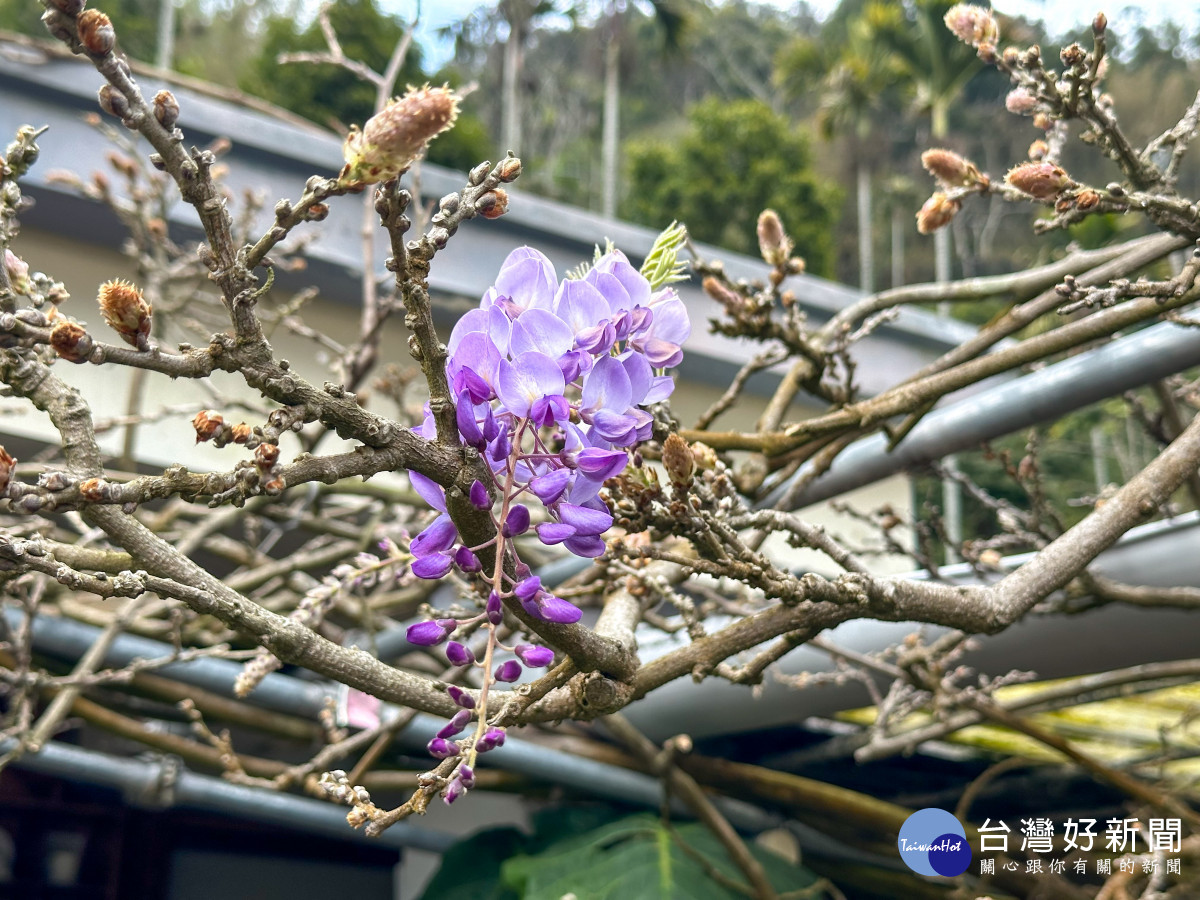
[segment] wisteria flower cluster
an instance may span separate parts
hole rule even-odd
[[[442,795],[450,803],[470,787],[476,754],[501,745],[505,732],[487,727],[487,695],[492,684],[519,680],[523,666],[542,667],[553,663],[554,651],[531,643],[505,648],[495,639],[505,599],[514,598],[532,618],[568,625],[581,619],[581,609],[549,591],[521,560],[513,539],[525,535],[591,559],[602,554],[613,518],[600,494],[603,483],[625,469],[631,448],[650,437],[653,421],[646,407],[670,396],[675,382],[664,371],[678,365],[691,328],[684,302],[666,283],[680,276],[673,251],[663,266],[662,238],[641,272],[616,249],[600,255],[582,276],[558,281],[552,264],[542,253],[527,247],[511,252],[480,304],[457,323],[448,341],[447,375],[456,399],[456,420],[462,442],[479,450],[490,470],[489,483],[474,481],[468,498],[477,509],[491,511],[495,536],[475,547],[462,543],[447,509],[444,489],[418,472],[409,472],[413,487],[440,515],[410,542],[411,573],[426,579],[442,578],[454,568],[483,580],[489,593],[484,612],[470,619],[439,618],[409,627],[409,642],[427,646],[444,644],[450,665],[481,667],[485,675],[478,705],[472,694],[451,686],[451,696],[461,709],[429,744],[430,754],[443,760],[462,755],[465,748],[453,740],[473,719],[478,723],[467,754]],[[465,644],[448,640],[460,626],[479,624],[488,632],[482,661]],[[495,570],[484,572],[478,551],[494,546]],[[436,435],[429,410],[418,432],[429,439]],[[678,248],[683,229],[668,229],[669,245]],[[496,650],[510,651],[514,657],[495,666]],[[515,561],[511,575],[503,568],[506,557]]]

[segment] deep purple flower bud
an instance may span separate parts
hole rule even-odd
[[[449,571],[453,563],[452,557],[446,553],[436,553],[425,557],[414,560],[410,567],[412,574],[422,579],[435,580],[444,577]]]
[[[469,665],[475,662],[475,657],[470,648],[456,641],[450,641],[446,647],[446,655],[450,664],[454,666],[464,666]]]
[[[447,551],[454,543],[457,537],[456,527],[448,515],[441,515],[427,528],[411,540],[409,548],[413,556],[420,558]]]
[[[433,620],[419,623],[409,626],[406,632],[406,638],[409,643],[420,646],[434,646],[445,641],[457,625],[455,620]],[[448,621],[454,623],[448,628],[444,627],[442,623]]]
[[[485,439],[489,443],[496,439],[500,431],[501,427],[490,408],[485,411],[484,421],[482,427],[482,432]]]
[[[501,430],[494,441],[489,444],[487,452],[488,457],[493,461],[497,463],[504,462],[509,456],[511,449],[511,442],[507,431]]]
[[[475,775],[472,768],[464,764],[459,766],[457,773],[457,777],[465,789],[470,789],[474,788],[476,782]]]
[[[437,738],[448,739],[460,733],[470,722],[472,718],[472,711],[465,709],[460,709],[450,720],[450,721],[437,732]]]
[[[456,744],[439,737],[436,737],[427,743],[427,749],[430,754],[436,758],[445,759],[459,755],[459,750]]]
[[[479,510],[487,510],[491,508],[492,503],[485,485],[480,480],[474,480],[469,491],[469,500],[472,506]]]
[[[454,557],[455,564],[465,573],[472,573],[480,571],[482,567],[481,563],[476,554],[464,545],[459,547],[456,551]]]
[[[542,503],[548,506],[558,501],[567,487],[572,473],[567,469],[561,467],[539,475],[532,479],[529,487]]]
[[[528,508],[522,504],[515,504],[509,511],[502,530],[505,537],[513,537],[524,533],[530,526],[530,514]]]
[[[478,753],[485,753],[503,745],[505,741],[505,731],[498,729],[490,729],[477,741],[475,748]]]
[[[450,805],[467,792],[467,789],[460,779],[456,777],[449,782],[443,793],[443,798],[446,805]]]
[[[515,653],[525,665],[535,669],[547,666],[554,661],[554,651],[546,647],[530,644],[519,644],[514,649]]]
[[[459,431],[465,443],[478,449],[483,449],[486,443],[481,430],[475,416],[474,407],[467,391],[463,391],[458,396],[456,408],[456,419]]]
[[[524,602],[532,599],[541,589],[541,581],[539,576],[530,576],[517,583],[513,591],[519,599]]]
[[[507,660],[495,669],[494,676],[497,682],[514,682],[520,677],[522,670],[520,663],[515,660]]]
[[[475,700],[471,695],[462,689],[454,685],[447,686],[447,693],[455,704],[463,709],[470,710],[475,708]]]
[[[497,626],[501,624],[503,620],[503,605],[500,596],[494,591],[490,593],[486,606],[486,614],[490,623]]]

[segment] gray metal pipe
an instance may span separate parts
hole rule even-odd
[[[888,452],[886,436],[876,435],[855,442],[839,455],[827,472],[809,484],[790,507],[796,510],[956,452],[977,448],[980,443],[1060,416],[1103,399],[1200,364],[1200,330],[1162,322],[1091,351],[1079,355],[1024,376],[974,393],[968,398],[927,414],[893,452]],[[810,470],[807,464],[759,504],[760,508],[777,505],[794,482]]]
[[[456,836],[402,822],[391,827],[378,838],[370,838],[347,825],[344,808],[316,800],[288,794],[233,784],[222,779],[199,775],[165,761],[151,763],[111,755],[50,741],[37,754],[24,754],[13,764],[19,768],[72,781],[119,789],[131,805],[155,808],[190,808],[222,813],[341,840],[442,853],[458,840]],[[0,753],[12,749],[15,740],[0,741]]]

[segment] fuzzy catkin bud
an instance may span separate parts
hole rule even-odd
[[[72,320],[65,319],[56,324],[50,334],[50,345],[60,357],[74,363],[81,363],[86,361],[93,349],[93,342],[82,326]]]
[[[785,264],[792,249],[793,245],[786,233],[779,215],[773,209],[765,209],[759,216],[757,222],[757,235],[761,257],[767,264],[776,267]]]
[[[129,344],[143,351],[147,350],[152,321],[152,307],[144,299],[141,291],[132,284],[123,280],[112,280],[101,285],[98,295],[98,301],[104,321]]]
[[[1030,162],[1016,166],[1007,173],[1005,180],[1013,187],[1039,200],[1052,199],[1074,183],[1062,168],[1049,162]]]
[[[980,174],[975,165],[958,154],[944,148],[934,148],[924,152],[921,157],[922,166],[932,175],[947,186],[969,186],[979,182]]]
[[[988,9],[973,4],[959,3],[949,9],[944,16],[944,23],[950,31],[963,42],[977,47],[985,43],[994,46],[999,41],[1000,33],[997,21]]]
[[[89,9],[79,13],[77,20],[77,32],[80,41],[89,52],[96,56],[104,56],[111,52],[115,42],[115,31],[108,16],[99,10]]]
[[[1036,161],[1042,160],[1049,152],[1049,147],[1046,141],[1038,139],[1032,142],[1028,149],[1028,155],[1031,160]]]
[[[6,247],[4,253],[4,268],[12,290],[18,294],[27,294],[31,287],[28,264]]]
[[[676,433],[672,433],[664,440],[662,455],[662,463],[673,484],[683,486],[690,483],[695,467],[695,460],[691,449],[686,440]]]
[[[154,97],[153,105],[155,118],[163,127],[169,130],[173,129],[177,122],[180,111],[179,103],[173,94],[167,90],[160,90]]]
[[[521,160],[515,157],[507,157],[498,164],[496,174],[500,181],[506,183],[510,183],[514,181],[522,174],[523,168]]]
[[[402,96],[393,100],[379,113],[367,120],[361,132],[354,127],[344,142],[345,167],[338,179],[344,185],[370,184],[392,179],[404,172],[423,152],[432,139],[452,126],[458,114],[458,96],[447,87],[432,88],[427,85],[418,89],[411,88]]]
[[[925,203],[916,215],[918,231],[922,234],[929,234],[949,223],[961,208],[960,201],[950,199],[947,195],[941,192],[935,192]]]
[[[1106,31],[1108,22],[1106,15],[1102,12],[1098,12],[1095,16],[1092,23],[1092,28],[1094,36],[1100,36]]]
[[[1027,89],[1018,87],[1012,90],[1006,95],[1005,104],[1007,110],[1011,113],[1019,115],[1028,115],[1034,112],[1038,105],[1038,98]]]

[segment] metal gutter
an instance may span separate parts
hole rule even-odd
[[[240,785],[191,772],[167,757],[155,762],[145,762],[80,748],[56,741],[48,743],[37,754],[25,754],[12,764],[19,768],[67,780],[118,789],[131,805],[156,809],[191,808],[232,815],[272,825],[326,836],[337,840],[443,853],[458,840],[457,836],[402,822],[393,826],[376,839],[348,826],[343,808],[313,799]],[[0,740],[0,754],[15,746],[15,739]]]
[[[1088,405],[1200,364],[1200,330],[1163,322],[1024,376],[979,390],[968,398],[927,414],[892,452],[888,450],[886,436],[879,434],[857,441],[841,453],[827,472],[809,484],[789,508],[798,509],[830,498],[953,453],[977,448],[981,443],[1038,423],[1051,420]],[[776,506],[792,485],[812,469],[807,464],[758,504],[761,509]]]

